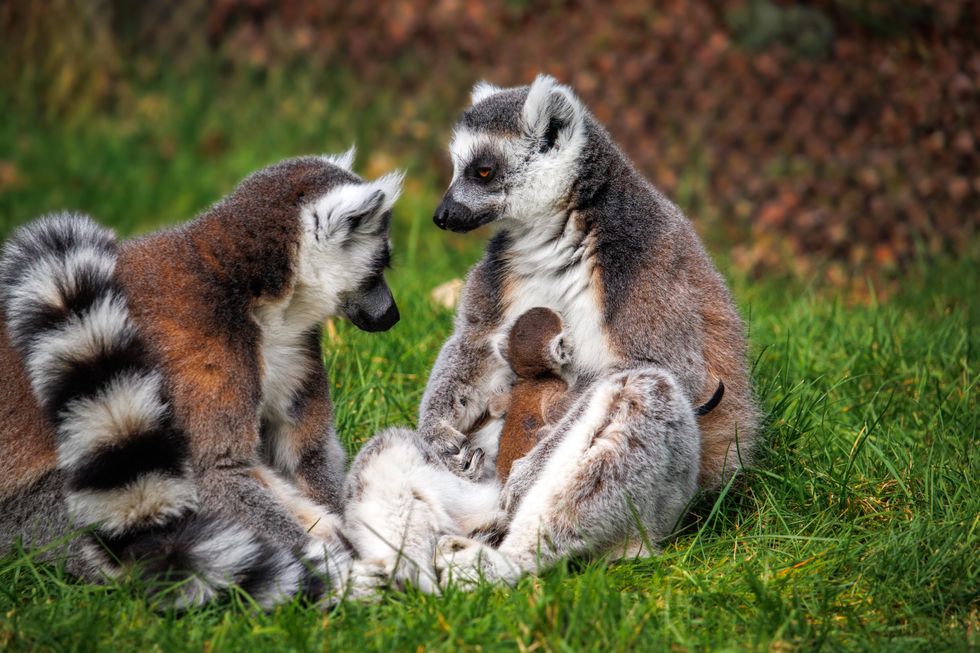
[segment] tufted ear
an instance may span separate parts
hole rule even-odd
[[[374,181],[341,185],[315,201],[312,208],[312,227],[317,236],[329,238],[343,237],[357,230],[366,230],[373,231],[386,225],[390,210],[400,195],[403,172],[392,172]]]
[[[361,205],[347,214],[347,220],[353,230],[373,226],[379,217],[388,213],[400,195],[404,173],[396,171],[387,174],[373,181],[365,183],[361,192]]]
[[[352,145],[348,150],[342,153],[333,155],[322,155],[322,159],[347,171],[351,171],[356,155],[356,146]]]
[[[522,111],[522,125],[526,136],[539,141],[541,153],[554,149],[560,149],[581,132],[584,116],[584,107],[569,87],[560,84],[551,76],[542,74],[535,79],[531,86]]]
[[[475,84],[471,92],[471,104],[475,105],[487,98],[499,92],[503,89],[487,82],[481,80]]]

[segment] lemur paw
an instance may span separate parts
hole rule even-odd
[[[488,412],[492,418],[497,419],[504,417],[509,410],[511,399],[511,394],[508,392],[497,394],[491,397],[488,403]]]
[[[331,588],[335,589],[342,586],[350,575],[354,562],[350,550],[337,540],[331,541],[316,539],[311,539],[305,546],[300,554],[299,558],[304,566],[310,571],[322,577],[328,581]]]
[[[482,524],[470,531],[468,535],[470,539],[478,540],[486,545],[493,547],[499,546],[500,542],[505,538],[508,532],[510,519],[508,513],[503,510],[498,510],[495,514],[490,517]]]
[[[442,589],[452,586],[466,590],[474,589],[481,581],[492,583],[502,583],[513,586],[521,576],[520,568],[504,554],[476,540],[464,537],[451,535],[441,537],[436,545],[434,565]]]
[[[471,447],[468,442],[462,442],[456,447],[452,447],[446,450],[443,455],[443,461],[451,471],[462,478],[470,480],[477,480],[483,476],[486,459],[485,452],[480,448]]]

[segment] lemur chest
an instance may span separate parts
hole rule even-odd
[[[598,374],[615,364],[618,358],[609,340],[604,318],[604,310],[600,300],[601,294],[591,259],[584,258],[570,265],[542,266],[535,274],[515,274],[509,281],[505,294],[504,309],[497,337],[506,338],[510,329],[518,317],[530,309],[539,306],[553,309],[561,315],[568,345],[571,347],[573,364],[576,370]]]
[[[553,309],[561,315],[574,369],[580,373],[600,375],[618,362],[618,356],[611,345],[606,328],[600,290],[596,284],[590,257],[580,256],[570,262],[557,257],[544,257],[536,261],[518,261],[505,283],[503,298],[503,308],[497,327],[491,336],[495,348],[499,351],[517,318],[530,309],[538,306]],[[514,377],[503,357],[496,356],[487,368],[477,385],[485,389],[488,398],[500,393],[509,393]],[[471,441],[490,455],[496,456],[503,420],[498,418],[489,420],[478,430],[470,434]]]
[[[290,414],[296,397],[309,377],[312,365],[318,363],[311,357],[309,339],[313,337],[308,321],[291,319],[287,311],[271,307],[267,310],[257,312],[257,318],[262,327],[262,337],[260,346],[261,390],[260,417],[267,421],[278,422],[288,422],[293,418]]]

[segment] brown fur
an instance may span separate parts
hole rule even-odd
[[[562,322],[556,312],[538,306],[518,317],[508,336],[507,359],[517,378],[512,389],[509,406],[500,437],[496,462],[497,476],[501,483],[505,482],[515,461],[528,453],[540,440],[541,428],[557,420],[563,411],[569,385],[557,375],[556,364],[550,353],[550,343],[562,333]]]
[[[251,316],[256,305],[277,300],[291,290],[295,251],[300,237],[298,221],[291,216],[300,197],[323,183],[321,167],[304,165],[299,161],[281,178],[249,178],[247,192],[237,192],[196,221],[178,230],[163,232],[124,244],[116,270],[128,296],[134,321],[152,343],[171,379],[171,391],[179,422],[193,434],[192,451],[197,469],[204,469],[221,460],[221,465],[247,465],[254,461],[259,443],[259,416],[257,410],[261,389],[260,329]],[[292,449],[302,452],[319,443],[313,437],[330,427],[331,410],[324,373],[312,379],[317,387],[310,390],[298,419],[302,426],[290,433]],[[311,368],[322,368],[318,347],[311,354]]]
[[[54,469],[56,464],[55,437],[51,426],[34,399],[26,372],[19,356],[11,347],[4,318],[0,310],[0,452],[4,452],[0,459],[0,499],[13,495]]]
[[[658,242],[658,249],[645,261],[639,277],[647,281],[630,288],[614,318],[614,343],[625,359],[639,358],[653,344],[660,350],[663,361],[690,390],[689,399],[695,407],[711,398],[721,378],[725,386],[724,399],[719,406],[698,420],[701,442],[700,484],[705,487],[715,486],[749,457],[757,428],[758,418],[746,364],[746,346],[744,329],[723,279],[710,263],[689,222],[679,221],[670,226],[677,233],[669,233]],[[703,360],[677,359],[673,352],[699,350]],[[638,330],[635,325],[646,325]]]

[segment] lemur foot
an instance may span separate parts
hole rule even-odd
[[[471,530],[468,535],[469,539],[477,540],[489,546],[494,547],[498,546],[507,535],[509,528],[510,518],[507,512],[499,510],[482,524]]]
[[[348,600],[363,602],[377,601],[382,595],[381,591],[390,585],[390,578],[383,564],[377,561],[361,560],[354,560],[344,586],[340,588],[341,598]]]
[[[345,583],[350,575],[354,562],[350,550],[338,541],[328,541],[317,539],[312,539],[304,546],[299,558],[308,571],[322,578],[330,589],[327,594],[334,592]]]
[[[440,586],[444,589],[451,585],[466,590],[474,589],[482,580],[491,583],[502,583],[514,586],[521,576],[521,570],[516,564],[498,550],[491,548],[476,540],[460,536],[450,535],[439,538],[436,546],[434,563]]]

